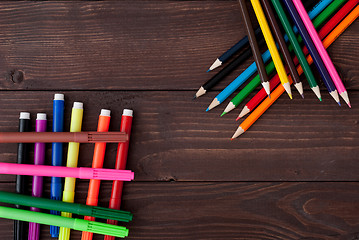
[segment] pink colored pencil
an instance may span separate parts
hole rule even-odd
[[[350,107],[351,107],[347,92],[334,66],[317,33],[304,7],[301,1],[302,0],[292,0],[293,3],[305,26],[308,31],[310,36],[322,59],[340,95],[348,105]]]

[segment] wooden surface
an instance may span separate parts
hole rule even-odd
[[[125,225],[131,230],[128,239],[309,239],[351,240],[359,239],[359,139],[358,122],[359,118],[358,21],[353,23],[328,50],[347,88],[353,108],[338,107],[321,84],[323,102],[319,102],[305,83],[305,100],[295,93],[293,101],[283,96],[242,136],[234,141],[229,141],[238,124],[235,120],[239,109],[219,118],[228,101],[209,112],[204,112],[212,98],[252,62],[252,58],[231,74],[211,92],[192,102],[193,93],[213,74],[204,72],[218,56],[246,34],[236,1],[112,1],[108,2],[0,2],[0,131],[16,131],[19,111],[30,111],[33,118],[38,111],[48,113],[50,131],[52,124],[52,101],[54,92],[65,93],[65,130],[69,129],[71,106],[74,101],[84,101],[84,117],[83,130],[95,130],[100,109],[107,108],[112,111],[111,130],[118,130],[123,108],[133,108],[135,117],[127,167],[135,172],[135,181],[125,184],[122,207],[134,214],[134,221]],[[16,144],[0,144],[1,162],[16,162]],[[91,166],[93,145],[84,143],[80,148],[79,166]],[[76,202],[85,203],[89,181],[80,180],[76,188]],[[1,239],[12,239],[12,220],[0,219]],[[112,183],[103,181],[99,205],[107,207]],[[0,190],[14,191],[14,176],[0,175]],[[113,168],[117,149],[115,144],[108,144],[105,167]],[[48,227],[42,225],[41,240],[50,239]],[[71,239],[81,239],[81,232],[72,231]],[[49,178],[46,179],[44,196],[49,196]],[[47,163],[50,163],[51,148],[47,145]],[[95,235],[94,239],[103,239],[102,235]],[[32,190],[30,177],[28,190]]]

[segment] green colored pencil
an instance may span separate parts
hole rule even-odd
[[[293,49],[297,57],[309,84],[310,87],[321,102],[321,96],[319,87],[312,72],[304,54],[300,46],[289,22],[289,21],[279,0],[271,0],[275,10],[277,13],[286,33],[288,37],[290,42],[294,49]],[[314,20],[315,22],[318,17],[322,15],[321,14]],[[317,22],[317,26],[319,25]],[[323,19],[323,17],[320,18]]]
[[[245,87],[231,100],[224,111],[221,115],[222,116],[224,115],[238,106],[249,94],[252,91],[260,84],[257,84],[257,82],[259,77],[257,74],[257,76],[253,78],[251,82],[246,85],[252,84],[251,85],[251,86],[247,88]],[[317,28],[332,15],[337,9],[340,6],[346,1],[344,0],[335,0],[326,8],[313,20],[313,25]],[[292,44],[291,43],[288,47],[289,51],[293,51],[294,49]],[[303,40],[300,36],[296,39],[299,43]],[[266,70],[269,75],[272,72],[268,73],[268,69],[269,70],[266,66]],[[274,63],[270,62],[267,66],[268,66]],[[307,76],[308,83],[310,81]],[[302,64],[301,64],[303,69],[304,71],[304,68]],[[320,101],[322,99],[318,97]],[[314,86],[315,88],[315,85],[310,86],[310,87]],[[300,61],[299,57],[298,60]],[[311,78],[314,79],[315,81],[315,78]],[[298,53],[297,56],[299,56]],[[306,73],[306,71],[303,72]],[[305,61],[306,63],[306,58]]]

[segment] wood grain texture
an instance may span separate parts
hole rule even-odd
[[[283,96],[238,140],[230,141],[230,137],[237,128],[239,123],[235,119],[239,110],[219,118],[223,108],[215,109],[209,112],[204,111],[208,97],[204,97],[195,101],[191,100],[193,92],[162,92],[77,91],[73,92],[64,92],[66,104],[65,119],[65,128],[68,132],[71,109],[73,101],[84,101],[84,117],[83,130],[95,130],[100,109],[105,108],[112,110],[111,131],[118,130],[123,108],[128,107],[134,109],[134,125],[131,142],[128,167],[136,172],[136,180],[145,181],[168,181],[172,179],[180,181],[329,181],[357,181],[359,172],[357,161],[359,154],[358,110],[359,94],[355,91],[350,92],[353,108],[339,107],[327,94],[323,94],[323,102],[319,102],[312,92],[307,92],[305,100],[297,96],[292,101]],[[54,92],[28,92],[0,92],[3,106],[0,110],[1,122],[0,131],[16,131],[19,111],[30,111],[33,117],[38,112],[47,112],[49,121],[48,128],[52,129],[52,101]],[[16,161],[16,144],[0,144],[0,158],[4,161]],[[93,144],[81,144],[79,165],[91,167]],[[108,144],[106,167],[113,168],[116,151],[116,144]],[[51,146],[48,145],[48,162],[50,162]],[[12,179],[12,177],[2,175],[0,179]]]
[[[357,239],[358,235],[359,221],[358,213],[359,207],[359,194],[357,190],[359,186],[358,182],[340,183],[327,182],[317,183],[287,183],[275,182],[257,183],[213,182],[163,183],[154,182],[140,183],[132,182],[125,185],[124,196],[122,205],[124,210],[133,211],[134,217],[132,222],[123,225],[130,229],[129,239],[216,239],[303,240],[313,239],[320,240]],[[88,181],[79,181],[76,190],[76,202],[84,203],[88,185]],[[100,206],[107,206],[110,192],[109,184],[103,184],[101,190]],[[12,221],[7,220],[0,220],[0,229],[12,229]],[[41,225],[42,232],[41,239],[49,239],[49,228]],[[71,239],[76,240],[81,239],[81,232],[71,231]],[[11,239],[11,230],[2,234],[3,239]],[[94,240],[104,239],[101,235],[95,234]],[[1,185],[1,190],[10,190]],[[44,189],[49,189],[48,182]],[[47,190],[45,196],[50,195]]]
[[[114,2],[6,2],[0,4],[0,78],[0,89],[52,90],[56,89],[67,90],[71,89],[122,90],[196,90],[214,74],[205,72],[216,58],[245,35],[244,27],[236,1],[219,2],[215,1],[122,1]],[[356,67],[358,46],[351,43],[359,41],[358,31],[359,26],[357,20],[328,51],[334,63],[339,69],[347,87],[351,89],[358,89],[358,71]],[[222,89],[245,69],[253,60],[252,58],[227,77],[216,89]]]
[[[246,34],[236,1],[126,1],[97,2],[79,1],[57,2],[0,2],[0,131],[17,131],[19,111],[30,111],[33,119],[37,112],[47,112],[49,121],[48,129],[52,129],[52,105],[53,93],[65,93],[65,130],[69,130],[71,108],[74,101],[84,101],[84,115],[83,130],[95,130],[100,109],[105,108],[112,110],[111,131],[118,130],[123,108],[132,108],[135,113],[127,168],[135,171],[135,182],[125,183],[122,208],[134,213],[134,221],[126,225],[130,230],[129,239],[183,240],[221,239],[290,240],[359,240],[359,204],[358,183],[359,135],[358,126],[359,112],[358,31],[359,25],[357,19],[328,50],[348,90],[353,108],[338,107],[321,84],[323,102],[319,102],[305,82],[305,100],[294,94],[293,101],[283,96],[242,136],[233,142],[229,140],[239,123],[234,121],[243,105],[223,117],[219,117],[229,100],[209,112],[204,112],[214,96],[254,61],[249,59],[219,84],[213,91],[194,101],[191,100],[198,87],[214,74],[205,72],[216,58]],[[0,162],[15,162],[17,144],[0,144]],[[91,167],[94,144],[81,144],[79,166]],[[85,203],[89,181],[79,180],[76,187],[75,202]],[[112,183],[106,180],[101,186],[99,205],[107,207]],[[0,239],[12,239],[12,221],[0,219]],[[116,144],[108,144],[106,154],[105,168],[113,168],[117,149]],[[14,191],[14,176],[0,175],[0,190]],[[49,227],[42,226],[40,240],[50,240]],[[81,232],[72,231],[71,240],[81,240]],[[49,196],[49,178],[45,178],[45,197]],[[47,145],[47,163],[50,164],[51,146]],[[31,178],[28,177],[28,191],[31,191]],[[99,235],[95,235],[94,240],[104,239]]]

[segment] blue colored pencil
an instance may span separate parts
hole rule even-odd
[[[289,13],[295,24],[299,30],[299,32],[310,54],[311,55],[316,66],[319,71],[325,85],[329,92],[329,93],[340,106],[340,104],[339,97],[337,91],[328,71],[325,66],[323,61],[318,52],[313,42],[296,9],[294,5],[291,0],[283,0],[284,3]]]
[[[55,94],[53,104],[53,132],[63,132],[64,110],[64,94]],[[62,200],[62,179],[58,177],[51,177],[51,199],[56,200]],[[63,143],[52,143],[52,166],[62,166],[62,155]],[[52,237],[59,237],[59,226],[50,226],[50,233]],[[60,212],[52,210],[49,212],[54,215],[60,215]]]
[[[222,103],[229,96],[240,86],[258,70],[254,61],[252,64],[229,85],[220,93],[215,97],[209,106],[206,111],[208,111],[212,109]],[[311,19],[315,18],[319,13],[325,9],[325,7],[329,5],[333,0],[323,0],[313,7],[313,8],[308,14],[310,18]],[[264,63],[266,63],[270,58],[270,54],[268,49],[267,51],[262,54],[262,58]],[[297,34],[298,33],[298,29],[293,27],[293,31]],[[284,36],[285,41],[288,42],[289,40],[286,34]],[[264,58],[268,55],[269,53],[269,55],[268,59]]]

